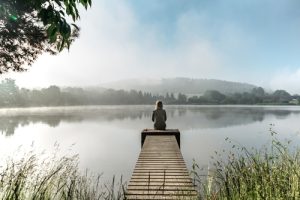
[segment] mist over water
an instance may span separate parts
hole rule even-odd
[[[60,154],[79,154],[80,160],[80,165],[82,169],[88,168],[97,173],[104,173],[104,177],[109,178],[115,175],[124,175],[125,180],[129,178],[133,169],[141,147],[140,132],[145,128],[152,128],[151,116],[154,106],[97,106],[75,107],[34,108],[14,109],[0,109],[0,164],[4,161],[7,156],[11,156],[12,152],[33,150],[40,152],[44,150],[49,154],[55,150],[55,144],[59,144]],[[280,133],[279,137],[291,139],[294,144],[299,144],[299,134],[300,128],[298,124],[300,113],[300,107],[278,106],[165,106],[168,115],[167,128],[178,128],[181,133],[181,151],[189,168],[194,157],[201,166],[206,167],[211,161],[210,157],[217,151],[221,151],[232,147],[225,140],[226,136],[246,147],[259,147],[270,142],[269,133],[270,124],[275,124],[274,130]]]

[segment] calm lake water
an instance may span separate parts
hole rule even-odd
[[[27,108],[23,109],[0,109],[0,165],[4,163],[8,156],[16,156],[22,152],[33,150],[39,152],[44,150],[50,155],[55,149],[55,144],[60,144],[60,154],[79,154],[80,160],[80,165],[82,169],[88,168],[97,173],[104,173],[104,179],[110,179],[114,175],[118,176],[123,175],[126,180],[130,177],[141,148],[140,133],[144,128],[152,128],[151,117],[153,106],[89,106],[86,107]],[[300,145],[300,107],[275,106],[166,106],[168,118],[167,128],[178,128],[181,133],[181,151],[188,166],[191,167],[193,157],[200,166],[207,167],[211,161],[211,157],[215,151],[220,152],[224,149],[230,149],[232,145],[225,141],[226,136],[247,147],[257,147],[270,144],[269,124],[275,124],[273,129],[278,132],[280,138],[292,139],[294,145]]]

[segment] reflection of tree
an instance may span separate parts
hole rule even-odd
[[[66,108],[63,112],[58,109],[53,110],[49,109],[44,109],[34,112],[27,109],[28,114],[21,109],[18,111],[12,111],[7,115],[0,115],[0,129],[1,133],[7,136],[14,134],[16,128],[20,126],[26,126],[30,124],[41,123],[49,125],[51,127],[57,127],[62,122],[70,122],[91,121],[106,121],[123,120],[128,119],[132,120],[148,118],[150,119],[152,113],[152,109],[146,109],[139,107],[143,109],[138,109],[134,107],[128,108],[120,106],[119,107],[107,108],[102,109],[99,106],[96,110],[92,109],[84,109],[87,107],[83,107],[74,110]]]
[[[287,110],[278,110],[273,113],[276,113],[276,118],[281,119],[283,119],[287,116],[291,114],[291,112]]]
[[[196,113],[204,113],[207,119],[212,120],[216,120],[220,118],[223,118],[231,116],[230,115],[243,119],[250,117],[255,121],[263,121],[265,115],[274,115],[278,117],[286,117],[292,113],[300,113],[300,111],[286,110],[281,110],[265,109],[262,107],[211,107],[198,107],[198,109],[192,109],[191,112]]]
[[[167,118],[173,118],[175,115],[175,110],[171,109],[169,110],[168,110],[167,114]]]
[[[77,121],[81,121],[81,119],[78,119],[74,116],[53,115],[49,116],[45,115],[32,115],[28,114],[30,115],[11,116],[5,117],[7,116],[0,116],[0,131],[1,133],[6,135],[7,136],[13,135],[15,131],[15,129],[19,127],[20,126],[26,126],[32,123],[32,124],[39,123],[43,123],[48,125],[51,127],[57,127],[60,123],[62,120],[67,121],[73,122]]]
[[[223,110],[221,110],[218,108],[214,109],[207,109],[202,111],[204,112],[207,119],[212,120],[216,120],[220,118],[224,115],[224,113],[226,114],[227,112]]]
[[[95,106],[93,107],[76,107],[47,109],[47,108],[34,110],[30,109],[8,110],[4,113],[0,113],[0,131],[7,136],[14,134],[16,128],[20,126],[26,126],[30,124],[41,123],[47,124],[51,127],[57,127],[62,122],[69,122],[71,123],[85,121],[105,121],[112,122],[116,120],[129,120],[128,123],[132,122],[136,123],[136,120],[150,121],[153,108],[152,106],[123,106],[99,107]],[[263,121],[266,115],[272,115],[278,118],[285,118],[292,114],[300,114],[300,110],[293,110],[277,108],[257,107],[234,107],[180,106],[167,106],[168,123],[176,124],[176,128],[180,128],[184,129],[189,128],[215,128],[252,123],[258,121]]]
[[[183,116],[186,115],[187,109],[178,109],[178,114],[179,116]]]
[[[12,120],[8,118],[7,118],[2,119],[1,117],[0,124],[0,129],[1,133],[6,135],[7,136],[13,135],[15,131],[15,128],[19,126],[19,124],[18,120]]]
[[[260,122],[264,120],[267,115],[283,118],[281,119],[287,118],[291,114],[300,114],[300,110],[292,110],[288,108],[276,107],[250,107],[218,106],[197,106],[193,107],[183,107],[179,109],[186,108],[187,113],[183,116],[178,115],[171,119],[175,125],[183,129],[215,128],[219,128],[231,126],[244,125],[256,122]]]

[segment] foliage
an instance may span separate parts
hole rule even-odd
[[[203,96],[204,96],[204,98],[209,102],[211,102],[217,104],[223,103],[222,102],[226,97],[226,96],[218,91],[213,90],[209,90],[205,92]]]
[[[249,150],[244,147],[233,143],[232,148],[236,150],[230,152],[225,162],[220,158],[216,158],[213,169],[209,169],[208,176],[201,177],[197,171],[199,168],[196,164],[193,170],[195,180],[198,184],[200,193],[200,199],[283,199],[300,199],[300,149],[292,150],[290,146],[290,141],[285,143],[280,141],[276,136],[277,133],[270,129],[272,137],[271,142],[271,146],[258,150]],[[216,155],[221,156],[221,155],[216,152]]]
[[[82,5],[86,8],[91,5],[91,0],[9,0],[1,0],[0,9],[0,74],[10,70],[15,71],[22,71],[26,70],[25,65],[30,65],[36,60],[38,56],[44,52],[55,54],[61,51],[65,48],[69,48],[71,44],[78,35],[79,29],[77,25],[66,20],[71,17],[74,23],[79,19],[78,5]]]
[[[110,184],[101,183],[100,175],[95,176],[88,172],[84,173],[80,172],[78,165],[78,157],[77,155],[69,157],[65,156],[58,158],[55,153],[54,156],[43,159],[39,158],[43,155],[38,155],[30,152],[20,160],[12,159],[8,159],[6,166],[0,167],[0,199],[13,199],[17,200],[28,199],[72,199],[76,200],[89,199],[96,199],[115,200],[124,199],[124,188],[125,186],[121,179],[117,185],[114,177]]]
[[[126,105],[149,104],[153,104],[156,100],[160,99],[166,104],[178,104],[207,105],[234,104],[245,104],[249,105],[258,104],[281,104],[279,105],[299,104],[300,96],[298,95],[290,95],[285,91],[278,92],[276,91],[272,94],[265,93],[264,91],[257,92],[256,90],[250,93],[245,92],[243,93],[237,93],[230,95],[226,95],[214,90],[210,90],[206,92],[201,96],[196,96],[188,97],[187,95],[180,93],[176,95],[172,93],[166,93],[166,95],[154,94],[147,92],[132,90],[128,91],[98,88],[88,88],[84,89],[80,88],[60,88],[57,86],[51,86],[47,88],[29,90],[24,88],[19,88],[13,79],[5,79],[0,84],[0,107],[17,107],[40,106],[62,106],[85,105]]]
[[[211,79],[203,79],[181,78],[164,78],[160,80],[154,80],[144,81],[135,79],[119,81],[108,84],[107,83],[107,87],[117,88],[121,88],[127,90],[131,89],[147,91],[154,93],[161,93],[172,92],[176,94],[181,93],[186,94],[189,96],[204,94],[208,90],[216,90],[224,94],[232,94],[238,92],[238,93],[247,92],[251,92],[253,88],[256,88],[256,86],[251,84],[228,81]]]
[[[187,102],[187,96],[183,94],[179,93],[178,96],[178,101],[176,101],[180,104],[186,104]]]

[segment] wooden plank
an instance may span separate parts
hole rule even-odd
[[[174,186],[167,185],[169,186],[164,185],[148,186],[138,186],[134,185],[136,186],[129,186],[128,189],[133,190],[141,190],[143,191],[148,190],[155,191],[164,189],[170,191],[194,191],[194,189],[189,186],[181,185],[177,186],[179,185],[172,185]]]
[[[186,195],[188,196],[193,195],[197,195],[196,191],[194,190],[186,191],[188,190],[165,190],[163,187],[159,190],[146,190],[148,189],[142,190],[128,190],[128,193],[126,194],[131,194],[131,195],[135,194],[140,195],[140,194],[151,195]]]
[[[197,198],[197,196],[194,197],[190,196],[177,196],[171,195],[173,196],[169,195],[170,196],[164,195],[127,195],[126,199],[132,199],[132,200],[136,199],[139,200],[137,199],[150,200],[196,200]]]
[[[149,175],[149,173],[145,172],[135,172],[131,175],[144,176],[152,176],[150,177],[155,176],[163,176],[167,175],[165,176],[176,175],[180,176],[182,175],[189,176],[189,173],[180,173],[182,172],[176,173],[177,172],[173,173],[169,172],[171,173],[155,172],[154,172]]]
[[[197,193],[195,189],[191,178],[187,169],[180,150],[179,148],[180,138],[178,139],[179,134],[172,134],[172,131],[167,131],[167,134],[164,135],[163,131],[148,131],[142,140],[142,148],[130,181],[129,181],[126,194],[126,199],[144,199],[197,199]],[[155,132],[155,134],[149,134]]]
[[[164,136],[169,135],[167,136],[171,135],[175,136],[178,146],[180,147],[180,133],[178,129],[169,129],[162,131],[160,130],[146,129],[141,133],[141,146],[143,147],[145,140],[146,136],[150,135],[155,136],[153,135],[158,136],[162,135]],[[161,139],[156,139],[160,142],[162,142],[168,139],[163,138]],[[165,146],[160,146],[163,147]]]
[[[146,182],[131,182],[131,185],[127,187],[160,187],[162,186],[161,182],[152,182],[149,184]],[[164,183],[164,186],[167,187],[193,187],[193,184],[189,184],[185,182],[181,182],[183,183]]]
[[[147,178],[143,179],[131,179],[130,182],[144,182],[149,183],[153,182],[160,183],[192,183],[191,179],[152,179]]]
[[[156,184],[151,184],[147,183],[147,185],[140,184],[135,184],[137,183],[142,183],[142,181],[140,182],[132,182],[135,183],[134,185],[127,186],[127,193],[131,190],[133,189],[131,188],[138,186],[142,186],[146,188],[148,188],[152,186],[164,188],[165,191],[169,190],[166,188],[169,187],[177,187],[175,188],[184,187],[189,187],[191,191],[192,189],[194,192],[194,186],[187,183],[189,182],[185,181],[187,182],[175,182],[177,181],[171,182],[165,182],[167,183],[161,182],[157,182],[151,181]]]
[[[152,173],[153,174],[162,173],[166,175],[166,174],[175,173],[180,174],[178,173],[184,174],[185,172],[185,174],[189,173],[186,169],[182,168],[175,168],[177,169],[171,168],[164,169],[160,168],[148,168],[144,167],[146,168],[136,168],[133,173],[147,173],[148,176],[150,172],[150,177]],[[167,171],[167,172],[165,171],[166,169]]]

